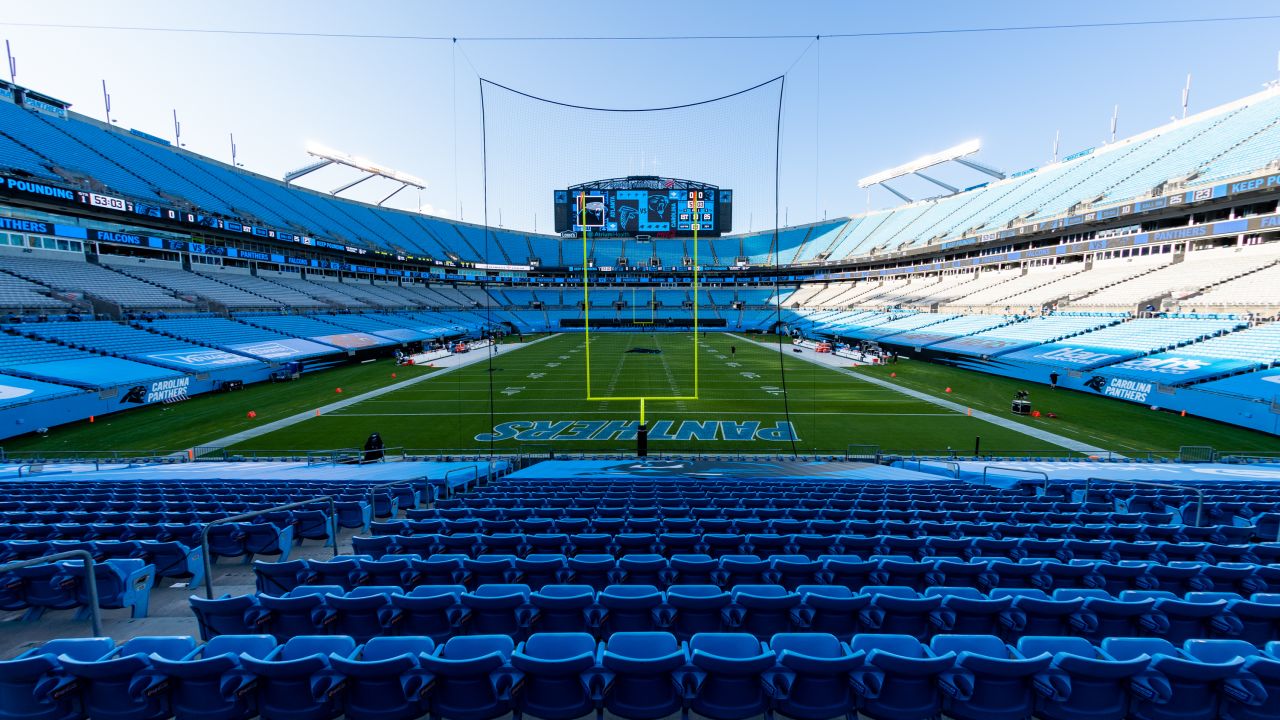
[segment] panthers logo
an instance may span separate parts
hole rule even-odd
[[[126,392],[121,400],[121,404],[129,403],[140,404],[144,403],[146,399],[147,389],[145,385],[139,385],[131,388]]]
[[[1100,376],[1092,376],[1085,382],[1085,386],[1099,393],[1102,393],[1107,383],[1106,377]]]

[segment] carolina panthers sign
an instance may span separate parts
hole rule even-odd
[[[528,442],[607,441],[635,441],[639,422],[619,420],[516,420],[497,424],[491,433],[480,433],[473,438],[479,442],[497,442],[509,440]],[[649,442],[662,441],[738,441],[788,442],[800,439],[791,423],[781,420],[770,426],[765,426],[759,421],[686,421],[658,420],[651,425],[648,435]]]
[[[148,404],[158,402],[173,402],[187,399],[190,382],[190,377],[180,377],[156,381],[148,385],[141,385],[133,386],[123,393],[120,404]]]

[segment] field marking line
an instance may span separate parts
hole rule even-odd
[[[1108,454],[1113,457],[1124,458],[1113,451],[1095,446],[1044,430],[1026,426],[1012,420],[954,402],[933,396],[927,393],[903,387],[883,379],[862,375],[841,367],[808,357],[805,353],[796,353],[796,357],[811,363],[868,383],[882,387],[956,412],[962,415],[971,412],[973,417],[1012,431],[1056,445],[1063,448],[1078,452],[1092,454]],[[765,348],[783,352],[783,348],[788,346],[762,343],[743,336],[738,336],[743,340]]]
[[[337,411],[368,399],[374,398],[439,377],[459,369],[471,366],[487,360],[490,354],[487,348],[483,351],[475,353],[474,357],[464,358],[456,364],[439,370],[376,389],[284,418],[204,443],[197,445],[197,447],[213,450],[221,449],[271,432],[291,426],[315,417],[317,410],[322,416],[330,412]],[[517,347],[516,350],[527,348],[558,335],[548,335]],[[186,451],[174,454],[186,457]],[[500,350],[494,357],[503,357]]]

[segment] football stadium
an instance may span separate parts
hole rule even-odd
[[[1280,719],[1280,77],[1280,16],[1261,4],[1097,3],[612,3],[590,8],[528,3],[97,3],[71,0],[0,6],[8,65],[0,76],[0,720],[579,720],[1034,720]]]

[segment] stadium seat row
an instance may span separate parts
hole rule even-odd
[[[25,620],[37,620],[48,610],[81,609],[81,613],[87,613],[89,603],[83,560],[69,560],[19,568],[0,573],[0,610],[11,611],[25,610]],[[109,559],[94,566],[100,608],[109,609],[129,608],[133,618],[147,617],[150,592],[156,581],[156,568],[141,558]]]
[[[669,518],[664,521],[637,519],[598,518],[594,521],[562,518],[558,520],[534,519],[515,521],[461,520],[395,520],[374,522],[370,527],[372,535],[469,534],[602,534],[611,535],[634,534],[755,535],[887,536],[959,538],[963,537],[1068,539],[1156,540],[1186,542],[1202,541],[1223,543],[1247,542],[1257,534],[1257,528],[1250,526],[1216,525],[1200,527],[1177,524],[1066,524],[986,522],[893,521],[871,522],[852,520],[697,520],[686,518]]]
[[[524,714],[554,720],[606,713],[629,720],[648,720],[691,711],[712,719],[778,715],[804,720],[859,715],[877,720],[928,720],[943,715],[961,720],[989,720],[1006,718],[1199,720],[1273,718],[1280,712],[1280,645],[1263,649],[1232,640],[1196,640],[1178,646],[1155,638],[1107,638],[1097,646],[1081,638],[1024,636],[1014,647],[984,635],[940,635],[927,644],[903,635],[857,635],[847,643],[822,633],[778,634],[764,642],[749,634],[703,632],[682,643],[666,632],[618,633],[603,643],[579,633],[539,633],[518,644],[500,635],[457,637],[439,645],[427,637],[381,637],[362,644],[347,636],[302,636],[280,644],[268,635],[228,635],[200,644],[190,637],[138,637],[118,646],[109,638],[52,641],[0,666],[0,720],[89,716],[128,720],[157,720],[170,717],[265,718],[348,718],[355,720],[431,717],[466,720]]]
[[[141,524],[72,526],[60,525],[35,525],[1,526],[22,529],[17,538],[0,541],[0,557],[32,558],[67,549],[85,549],[94,554],[108,555],[120,551],[121,546],[113,543],[150,541],[179,543],[187,548],[199,549],[204,524],[163,523],[156,525]],[[213,525],[208,535],[211,557],[252,557],[258,555],[279,555],[282,560],[287,559],[295,541],[295,526],[291,524],[279,525],[268,522],[234,522]],[[311,522],[299,522],[297,538],[322,539],[331,542],[331,533],[325,512]],[[74,531],[65,534],[56,531],[70,527],[90,530],[82,535]],[[44,534],[36,528],[52,531]]]
[[[1280,639],[1280,593],[1191,592],[1181,596],[1165,591],[1123,591],[1114,596],[1101,589],[1058,589],[1051,595],[1035,588],[995,588],[986,593],[967,587],[931,587],[922,592],[906,586],[865,586],[855,591],[841,586],[803,585],[791,590],[775,585],[742,584],[725,588],[708,584],[673,585],[663,590],[651,585],[615,585],[599,589],[586,585],[549,585],[537,590],[518,583],[479,585],[473,592],[460,585],[422,585],[411,590],[389,585],[371,585],[348,590],[338,585],[304,585],[280,594],[255,594],[206,599],[194,596],[189,599],[204,638],[225,634],[268,633],[282,640],[301,635],[326,634],[349,635],[361,640],[386,635],[427,635],[440,642],[454,635],[499,633],[521,638],[534,631],[585,632],[605,638],[616,632],[667,630],[684,639],[699,632],[744,631],[766,638],[778,632],[806,631],[830,633],[845,640],[857,633],[905,634],[924,639],[940,633],[991,634],[1013,639],[1027,635],[1102,637],[1111,636],[1157,636],[1173,641],[1212,637],[1242,639],[1257,645]]]
[[[474,586],[485,583],[522,582],[537,587],[574,582],[600,588],[612,584],[667,585],[701,583],[724,586],[765,583],[793,587],[805,584],[839,585],[856,590],[863,585],[894,584],[921,589],[935,585],[976,587],[985,590],[997,587],[1100,588],[1115,592],[1127,589],[1161,589],[1181,594],[1189,591],[1280,592],[1280,565],[1225,563],[1124,561],[1120,563],[1080,560],[1064,563],[1055,559],[988,560],[941,557],[920,561],[904,556],[877,556],[835,555],[812,558],[801,555],[728,555],[718,559],[704,554],[673,555],[633,554],[618,558],[605,554],[577,555],[537,554],[524,557],[496,554],[473,558],[457,554],[429,555],[339,556],[330,561],[306,560],[254,564],[259,589],[278,589],[316,583],[355,587],[365,584],[460,584]]]
[[[502,533],[490,535],[465,533],[356,536],[352,541],[357,554],[411,554],[460,553],[476,557],[490,552],[522,556],[541,553],[576,555],[586,553],[627,554],[640,553],[665,555],[700,553],[718,556],[733,554],[796,554],[812,556],[836,554],[892,554],[924,559],[938,556],[1004,558],[1043,557],[1066,561],[1075,559],[1167,561],[1174,560],[1196,560],[1210,563],[1229,562],[1270,563],[1280,559],[1280,543],[1191,542],[1187,540],[1153,541],[1138,534],[1131,540],[1018,537],[948,536],[915,537],[892,535],[830,534],[634,533],[582,533],[570,535],[562,533]]]
[[[177,541],[122,541],[110,540],[86,542],[82,541],[0,541],[0,564],[9,562],[39,558],[55,553],[82,550],[88,552],[98,564],[113,559],[139,559],[154,567],[157,579],[171,578],[186,580],[193,586],[203,582],[203,567],[199,547],[193,548]]]

